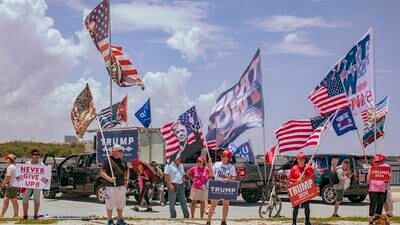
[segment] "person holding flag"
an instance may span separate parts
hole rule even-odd
[[[216,180],[225,182],[229,182],[236,179],[236,171],[235,166],[231,163],[231,159],[233,156],[232,152],[228,150],[224,150],[222,154],[222,161],[218,162],[215,163],[212,169],[214,174],[214,179]],[[228,215],[229,209],[229,200],[222,200],[223,206],[222,220],[221,225],[227,225],[226,220]],[[211,205],[208,213],[207,224],[206,222],[207,225],[211,225],[211,220],[218,202],[218,200],[211,200]]]
[[[129,178],[129,171],[127,163],[123,159],[123,150],[122,146],[116,144],[112,148],[111,152],[111,156],[109,157],[110,163],[105,163],[103,164],[100,172],[100,176],[107,181],[106,194],[105,199],[105,203],[107,214],[108,221],[107,225],[114,225],[113,218],[112,220],[113,210],[116,208],[118,218],[117,225],[127,225],[123,218],[123,210],[126,204],[126,194]]]
[[[303,152],[299,152],[296,156],[296,163],[291,169],[289,175],[289,179],[290,183],[295,184],[299,182],[303,179],[302,175],[304,172],[304,177],[307,178],[314,178],[315,176],[314,171],[311,166],[306,165],[305,161],[306,157],[304,153]],[[311,225],[310,220],[310,205],[309,201],[302,203],[302,205],[305,210],[305,225]],[[292,222],[292,225],[296,225],[297,223],[297,218],[298,214],[299,206],[297,206],[293,208]]]

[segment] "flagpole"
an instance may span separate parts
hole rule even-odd
[[[357,131],[356,129],[357,133],[358,139],[361,146],[362,152],[363,152],[366,163],[367,164],[369,164],[368,161],[366,154],[365,148],[361,138],[360,132],[359,131],[357,127]]]
[[[267,182],[266,180],[267,187],[268,187],[270,179],[271,179],[272,173],[274,169],[275,163],[274,165],[275,161],[275,159],[278,152],[279,154],[279,143],[275,145],[274,157],[273,158],[271,163],[271,167],[270,172],[268,178]],[[265,165],[267,164],[266,163],[264,159]],[[266,166],[264,167],[266,168]]]
[[[100,131],[102,138],[102,142],[106,149],[106,154],[110,169],[111,173],[111,176],[114,177],[114,173],[111,162],[109,154],[109,151],[105,142],[105,138],[104,135],[99,119],[97,115],[96,114],[96,119],[98,123],[100,130]],[[114,181],[114,186],[116,186],[116,184]]]
[[[340,109],[337,109],[333,115],[332,117],[328,118],[328,119],[323,126],[323,127],[327,127],[324,129],[325,131],[322,135],[318,144],[315,149],[313,154],[310,159],[300,177],[301,179],[304,175],[306,170],[310,165],[314,157],[318,151],[321,144],[325,137],[328,132],[328,131],[332,124],[332,122],[331,120],[335,118],[337,114]]]
[[[150,140],[149,150],[150,154],[149,155],[151,159],[152,155],[152,137],[153,133],[151,132],[153,132],[152,127],[151,113],[151,111],[150,114],[150,128],[149,132],[150,130],[149,135],[150,133],[149,142]],[[151,109],[151,105],[150,96],[148,100],[149,102],[149,112]]]
[[[373,53],[373,74],[374,82],[373,89],[373,94],[374,114],[374,138],[375,142],[374,144],[375,152],[375,156],[377,153],[377,142],[376,138],[377,138],[376,134],[377,130],[376,123],[376,87],[375,67],[375,33],[373,25],[372,27],[372,35]]]
[[[390,99],[388,95],[387,100],[387,111],[385,112],[385,116],[384,120],[385,120],[383,124],[383,129],[382,131],[384,132],[385,130],[387,120],[388,116],[387,117],[389,110],[389,101]],[[381,154],[383,154],[384,150],[384,139],[385,133],[384,133],[383,132],[382,138],[382,147]]]
[[[109,7],[108,8],[108,18],[109,18],[108,22],[109,22],[108,26],[109,44],[109,70],[110,94],[110,105],[112,109],[112,106],[112,71],[112,57],[111,40],[111,0],[108,0]]]
[[[253,155],[255,162],[260,178],[264,185],[264,181],[262,176],[261,171],[258,164],[256,157],[254,153],[253,147],[251,142],[249,138],[248,141],[250,145],[251,151]]]
[[[266,133],[265,128],[266,130],[265,123],[265,108],[264,95],[263,97],[262,95],[263,109],[263,124],[262,128],[263,130],[263,143],[264,157],[266,153]],[[265,159],[264,161],[264,180],[268,179],[267,178],[266,174],[267,172]],[[262,68],[261,59],[261,51],[259,47],[260,53],[260,58],[259,56],[260,66],[260,73],[262,74],[261,66]],[[263,95],[263,93],[261,94]],[[262,86],[262,83],[261,84]]]

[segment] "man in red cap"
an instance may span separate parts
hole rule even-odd
[[[224,150],[222,154],[222,161],[218,162],[215,163],[212,169],[214,174],[214,179],[217,180],[227,182],[231,181],[235,179],[236,179],[236,170],[234,165],[230,163],[233,155],[229,150]],[[222,200],[223,204],[223,212],[221,225],[227,225],[226,220],[228,215],[229,207],[229,200]],[[211,220],[218,202],[218,200],[211,200],[211,205],[208,214],[207,225],[211,225]]]
[[[308,177],[314,178],[315,176],[313,168],[311,166],[307,166],[305,163],[306,156],[303,152],[299,152],[296,156],[296,160],[297,164],[292,167],[289,174],[289,180],[292,184],[296,184],[298,182],[303,178],[310,178]],[[309,201],[302,203],[303,206],[305,210],[305,224],[307,225],[311,225],[310,220],[310,210]],[[297,206],[293,208],[292,222],[292,225],[296,225],[297,223],[297,218],[298,214],[299,206]],[[304,171],[304,175],[302,178],[301,176]]]

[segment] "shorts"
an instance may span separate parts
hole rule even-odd
[[[336,201],[340,202],[343,201],[344,191],[344,189],[337,189],[335,190],[336,194]]]
[[[193,200],[196,201],[196,200],[201,201],[207,201],[208,199],[208,192],[207,190],[203,190],[192,188],[190,194],[190,198],[193,202]]]
[[[121,186],[117,187],[106,187],[105,200],[106,209],[110,210],[117,209],[122,209],[125,207],[126,203],[126,193],[127,191],[125,186]]]
[[[14,187],[10,187],[12,186],[6,188],[5,197],[7,197],[11,199],[16,198],[17,198],[18,192],[18,188]]]
[[[25,191],[23,193],[23,197],[22,201],[24,204],[28,203],[31,196],[33,193],[34,202],[36,203],[40,203],[40,196],[41,190],[39,189],[33,189],[27,188],[29,189],[25,189]]]

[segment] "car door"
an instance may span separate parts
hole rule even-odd
[[[51,189],[59,188],[58,187],[59,183],[59,179],[58,172],[57,163],[54,156],[52,155],[46,154],[43,159],[43,163],[46,165],[50,165],[52,169],[51,186],[50,184]]]
[[[73,170],[74,186],[74,191],[79,192],[86,192],[86,182],[87,174],[86,169],[88,165],[90,157],[89,156],[91,155],[86,154],[85,155],[81,155],[78,157],[76,166]]]
[[[79,156],[78,155],[74,155],[67,158],[62,162],[58,168],[58,171],[60,183],[60,188],[63,189],[71,189],[71,191],[74,187],[74,182],[73,171],[77,164],[77,161]]]

